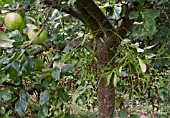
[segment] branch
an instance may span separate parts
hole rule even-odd
[[[51,5],[47,13],[45,20],[42,25],[39,32],[38,32],[30,42],[30,43],[27,44],[23,46],[24,49],[31,45],[38,36],[40,35],[44,28],[48,19],[49,13],[51,9],[53,6],[54,5]]]
[[[101,29],[99,25],[96,21],[84,8],[79,5],[75,3],[76,8],[80,11],[80,13],[84,20],[86,24],[92,31],[94,35],[94,36],[98,38],[103,36]]]
[[[62,12],[64,12],[71,15],[72,16],[78,19],[84,23],[86,24],[80,13],[76,10],[72,8],[67,6],[63,7],[61,5],[57,4],[53,7],[55,8]]]
[[[23,87],[23,85],[16,85],[12,83],[8,82],[3,82],[2,85],[8,86],[19,87]]]
[[[99,25],[102,31],[107,32],[111,32],[113,35],[113,33],[115,30],[113,26],[110,22],[106,16],[95,3],[93,0],[77,0],[75,3],[76,6],[80,6],[87,11],[89,15],[93,17],[93,18]],[[108,31],[111,30],[113,31]]]
[[[69,44],[73,46],[74,47],[75,47],[81,44],[83,42],[79,40],[73,41],[75,40],[71,41],[66,41],[62,42],[63,44],[68,45]],[[32,53],[31,54],[31,55],[36,56],[39,54],[40,54],[44,51],[49,49],[51,46],[48,45],[48,47],[47,45],[45,50],[43,45],[43,48],[40,48],[35,51]],[[93,43],[89,41],[85,41],[84,44],[87,44],[91,47],[93,47]],[[53,44],[56,46],[56,51],[58,49],[58,45],[57,44]]]
[[[125,37],[125,36],[130,29],[132,28],[134,21],[135,20],[130,20],[128,17],[129,13],[133,10],[134,6],[134,4],[133,3],[129,3],[128,5],[127,3],[125,10],[126,8],[124,15],[124,16],[118,23],[118,28],[117,26],[118,32],[118,33],[121,37]]]
[[[52,0],[44,0],[44,3],[48,5],[53,5],[53,8],[55,8],[62,12],[64,12],[71,15],[72,16],[78,19],[84,23],[85,23],[85,22],[80,13],[76,10],[72,8],[67,6],[63,7],[60,5],[60,2],[57,3],[56,1]]]

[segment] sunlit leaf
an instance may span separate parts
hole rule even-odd
[[[120,18],[120,14],[122,10],[122,7],[120,6],[116,6],[115,4],[114,8],[114,12],[113,19],[118,20]]]
[[[33,24],[27,24],[27,27],[34,30],[34,29],[38,29],[38,27]]]
[[[73,3],[77,1],[75,0],[69,0],[68,3],[69,4],[73,4],[71,5],[75,4]]]
[[[114,73],[113,84],[115,88],[117,84],[117,75],[115,71]]]
[[[142,72],[146,72],[146,64],[142,61],[144,60],[142,60],[139,58],[138,57],[140,67],[141,67]]]
[[[145,55],[146,59],[149,59],[156,56],[156,55],[150,52],[146,52]]]
[[[137,47],[137,52],[144,52],[144,49],[138,48]]]
[[[0,47],[13,47],[12,42],[13,44],[14,40],[9,39],[6,33],[2,32],[0,32]]]

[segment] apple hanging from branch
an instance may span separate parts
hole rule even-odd
[[[21,32],[26,26],[26,22],[25,18],[23,18],[20,14],[13,12],[6,14],[4,22],[7,29],[7,30],[11,31],[18,30]]]
[[[28,38],[31,40],[35,39],[34,40],[32,43],[35,44],[42,44],[45,40],[47,37],[47,31],[43,29],[41,33],[40,30],[40,29],[36,26],[32,24],[27,24],[28,28],[28,32],[27,35],[28,33]]]

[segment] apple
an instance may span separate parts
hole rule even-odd
[[[5,22],[6,28],[10,31],[17,30],[22,31],[26,26],[26,21],[20,14],[13,12],[9,13],[5,16]]]
[[[38,35],[34,41],[33,42],[33,44],[42,44],[45,40],[47,37],[47,31],[43,29],[41,33],[39,35],[39,28],[38,27],[33,25],[34,24],[30,24],[26,26],[30,27],[28,28],[28,32],[27,35],[28,33],[28,38],[31,40],[33,40],[35,36]]]

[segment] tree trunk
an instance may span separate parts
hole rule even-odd
[[[119,29],[115,29],[107,18],[99,8],[94,2],[93,0],[77,0],[75,3],[75,5],[82,17],[87,26],[91,29],[94,35],[95,37],[96,35],[97,44],[97,48],[98,68],[99,75],[98,80],[98,106],[98,118],[113,118],[114,113],[115,93],[115,88],[114,88],[112,80],[110,82],[109,86],[105,87],[105,82],[104,78],[101,78],[101,72],[100,68],[104,68],[110,61],[110,65],[113,69],[116,65],[113,59],[112,63],[111,60],[114,56],[114,53],[117,52],[117,48],[120,42],[118,41],[120,40],[119,37],[120,36],[124,37],[129,29],[133,22],[128,20],[128,13],[129,9],[127,9],[125,18],[124,18],[126,21],[121,20],[118,27],[119,27]],[[101,38],[102,38],[104,42],[102,42],[98,39]],[[118,33],[118,35],[114,34],[117,33]]]
[[[105,68],[109,61],[110,63],[109,67],[113,68],[117,65],[114,62],[114,58],[112,62],[111,60],[114,56],[114,54],[110,49],[113,45],[114,41],[112,35],[108,35],[106,36],[105,37],[105,42],[103,43],[98,40],[97,43],[97,49],[98,67],[98,71],[99,75],[98,80],[98,118],[113,118],[114,112],[115,94],[115,89],[113,85],[113,82],[112,77],[109,84],[106,88],[105,83],[104,77],[103,79],[101,76],[101,69]],[[118,45],[116,44],[114,44],[114,45]]]
[[[115,92],[115,90],[112,83],[111,81],[108,87],[105,87],[104,84],[105,83],[103,78],[101,78],[99,82],[98,91],[98,118],[113,118],[114,108]]]
[[[124,37],[129,29],[131,29],[133,22],[128,19],[128,15],[131,10],[132,7],[131,7],[127,5],[126,8],[124,15],[124,18],[118,22],[118,26],[113,26],[110,22],[105,15],[95,3],[93,0],[76,0],[75,5],[77,9],[77,11],[72,8],[67,7],[63,7],[63,9],[60,5],[56,5],[56,8],[65,12],[82,21],[87,26],[90,28],[94,35],[97,40],[97,54],[99,69],[98,67],[98,71],[101,75],[100,71],[101,72],[100,68],[104,68],[107,64],[112,58],[117,50],[117,46],[119,45],[119,36]],[[110,82],[109,86],[105,87],[105,83],[104,78],[101,78],[99,74],[98,99],[98,118],[113,118],[114,109],[115,93],[115,88],[114,88],[112,80]],[[111,67],[115,67],[114,59],[111,63]],[[101,42],[97,39],[102,38],[104,42]],[[116,36],[115,32],[116,33],[118,34]],[[112,49],[112,50],[109,49],[113,48]]]

